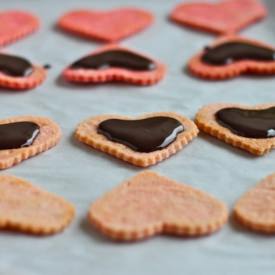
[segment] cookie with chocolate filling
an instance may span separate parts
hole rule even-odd
[[[68,12],[61,17],[58,22],[58,26],[62,29],[70,33],[91,39],[94,39],[109,42],[115,42],[139,32],[148,27],[152,24],[154,17],[150,12],[136,8],[120,8],[108,11],[90,10],[75,10]]]
[[[7,230],[16,231],[29,234],[42,235],[54,234],[59,232],[69,225],[73,218],[75,211],[73,205],[62,198],[56,195],[47,192],[33,185],[26,180],[9,175],[0,175],[0,230]]]
[[[275,75],[275,48],[258,41],[234,36],[228,36],[220,39],[211,46],[206,48],[200,53],[196,55],[189,61],[188,66],[189,71],[194,75],[204,79],[220,80],[233,78],[242,74],[271,75]]]
[[[189,185],[178,183],[175,181],[150,171],[144,171],[125,181],[93,202],[89,210],[88,217],[91,224],[97,228],[100,232],[114,240],[125,241],[135,241],[159,234],[165,234],[191,237],[211,234],[221,228],[227,220],[228,214],[226,206],[220,201],[207,193],[199,190]]]
[[[30,34],[35,31],[39,28],[39,22],[38,18],[30,13],[25,11],[15,10],[9,10],[7,11],[1,11],[0,14],[0,46],[3,46],[9,44],[22,38]]]
[[[237,104],[218,103],[205,106],[200,109],[196,115],[195,122],[199,128],[201,130],[229,144],[247,151],[252,154],[260,156],[268,152],[275,147],[275,104],[265,104],[253,106],[249,106]]]
[[[16,90],[22,90],[31,89],[41,84],[44,80],[46,76],[46,73],[44,68],[40,66],[32,64],[29,60],[25,59],[25,58],[14,55],[4,53],[0,53],[0,87],[5,88]]]
[[[0,169],[5,169],[15,165],[29,158],[49,149],[57,144],[61,136],[61,130],[57,124],[48,118],[35,116],[18,116],[0,120]]]
[[[259,0],[222,0],[215,3],[205,2],[187,2],[177,5],[170,15],[171,20],[184,25],[204,31],[220,34],[230,34],[235,33],[247,26],[265,17],[267,13],[266,9]]]
[[[235,205],[234,210],[234,216],[235,220],[245,227],[251,230],[262,233],[269,234],[275,234],[275,207],[274,209],[275,202],[275,173],[267,177],[246,193],[239,199]]]
[[[102,115],[89,118],[78,125],[75,134],[76,139],[100,151],[104,152],[124,161],[140,167],[145,167],[153,165],[168,158],[172,155],[179,151],[193,139],[197,136],[198,130],[196,126],[190,119],[178,114],[170,112],[161,112],[148,114],[135,118],[131,118],[126,116],[112,115]]]
[[[116,82],[124,82],[137,85],[152,85],[160,81],[164,77],[166,70],[165,65],[148,57],[123,47],[116,45],[110,45],[101,48],[90,54],[72,63],[63,73],[63,77],[68,81],[78,83],[93,83]]]

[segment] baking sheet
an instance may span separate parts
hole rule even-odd
[[[24,56],[40,64],[51,64],[47,79],[43,85],[32,91],[17,93],[1,90],[0,97],[1,106],[0,113],[1,118],[24,114],[41,115],[53,118],[62,128],[63,138],[60,144],[55,148],[1,173],[8,173],[25,178],[50,191],[63,196],[76,205],[77,216],[72,225],[63,233],[51,237],[41,238],[9,233],[0,233],[0,274],[8,275],[101,274],[107,275],[140,274],[146,275],[157,274],[188,274],[235,275],[274,274],[275,266],[275,238],[249,233],[230,222],[219,232],[209,237],[194,239],[187,239],[159,236],[146,241],[132,244],[121,244],[113,243],[96,232],[86,223],[86,214],[90,203],[105,192],[141,170],[106,155],[90,149],[74,141],[72,134],[77,123],[90,116],[107,113],[131,115],[157,111],[175,111],[192,118],[202,105],[214,102],[232,102],[248,104],[271,102],[275,101],[275,80],[271,77],[252,77],[246,76],[223,82],[207,82],[190,77],[184,70],[184,65],[191,56],[213,40],[214,36],[181,27],[168,21],[166,16],[178,1],[152,0],[141,1],[119,0],[92,1],[88,0],[71,1],[13,0],[8,1],[0,0],[0,10],[14,8],[32,11],[41,18],[42,25],[39,31],[31,36],[5,48],[6,51]],[[115,84],[81,87],[64,83],[58,77],[63,68],[76,59],[97,48],[101,44],[65,34],[57,30],[54,25],[58,17],[68,10],[76,8],[93,8],[106,9],[132,5],[152,11],[156,16],[156,23],[144,32],[124,40],[122,44],[155,57],[168,65],[168,75],[160,84],[150,87],[138,87]],[[187,183],[206,191],[221,199],[231,208],[240,195],[261,179],[275,170],[275,151],[261,158],[257,158],[205,135],[201,134],[192,144],[176,155],[151,169],[179,181]],[[243,31],[243,35],[275,44],[274,28],[275,0],[263,1],[267,6],[270,14],[267,19]]]

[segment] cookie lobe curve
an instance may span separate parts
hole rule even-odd
[[[75,214],[74,206],[60,197],[45,191],[37,187],[25,180],[14,176],[0,174],[0,229],[16,231],[29,234],[42,235],[54,234],[59,232],[69,225]]]
[[[234,207],[234,217],[236,221],[248,229],[254,231],[265,234],[275,234],[275,212],[274,208],[275,200],[275,174],[272,174],[264,179],[254,187],[244,194],[237,202]]]

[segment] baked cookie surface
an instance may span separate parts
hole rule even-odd
[[[239,199],[235,205],[234,210],[234,214],[235,220],[241,224],[248,229],[262,233],[271,234],[275,234],[275,211],[274,207],[275,199],[275,173],[267,177],[246,193]]]
[[[275,137],[273,137],[272,124],[275,123],[275,110],[273,110],[274,104],[264,104],[252,106],[248,106],[239,104],[219,103],[207,105],[201,108],[196,115],[195,122],[200,130],[236,147],[240,148],[252,154],[260,156],[268,152],[275,147]],[[222,110],[227,110],[229,109],[239,112],[235,113],[231,125],[225,126],[227,122],[219,123],[217,119],[216,114]],[[245,133],[240,133],[240,131],[245,131]],[[246,136],[246,132],[250,137]],[[252,132],[252,134],[248,133]]]
[[[159,234],[170,234],[182,236],[199,236],[213,233],[222,227],[228,218],[227,209],[224,204],[207,193],[194,188],[188,185],[178,183],[168,178],[161,176],[154,172],[148,171],[140,173],[121,184],[92,203],[88,214],[88,218],[92,225],[105,235],[113,239],[123,241],[135,241]]]
[[[13,176],[0,174],[0,229],[16,231],[29,234],[44,235],[54,234],[59,232],[69,225],[73,218],[75,211],[73,205],[62,198],[56,195],[47,192],[33,185],[27,181]]]
[[[221,0],[216,3],[204,1],[206,2],[197,1],[184,3],[177,5],[170,15],[171,20],[184,25],[200,30],[220,34],[230,34],[235,33],[257,21],[265,17],[267,13],[266,9],[259,0]]]
[[[134,120],[131,118],[126,116],[112,115],[102,115],[89,118],[79,124],[75,132],[76,139],[92,147],[136,166],[147,167],[155,164],[168,158],[172,155],[179,151],[193,139],[197,136],[198,130],[195,124],[189,119],[176,113],[168,112],[161,112],[157,113],[153,113],[140,116],[136,118],[138,120],[157,117],[168,117],[177,120],[183,127],[183,131],[178,133],[168,145],[162,149],[149,152],[139,152],[132,149],[128,146],[118,142],[114,142],[98,132],[99,125],[103,122],[110,119],[117,119],[129,121]],[[146,127],[145,132],[149,131],[152,135],[155,133],[150,131],[151,130]],[[158,125],[154,126],[157,130]]]
[[[50,119],[44,117],[32,116],[18,116],[0,120],[0,130],[2,125],[8,125],[13,123],[22,122],[31,122],[36,124],[39,129],[39,133],[30,145],[17,148],[10,149],[0,150],[0,169],[5,169],[13,166],[27,159],[51,148],[56,145],[59,141],[61,137],[61,131],[58,125]],[[11,135],[10,138],[15,138],[25,130],[23,129]]]
[[[25,11],[15,10],[9,10],[5,11],[1,11],[0,14],[0,20],[1,24],[0,29],[0,46],[3,46],[9,44],[18,40],[30,34],[35,31],[39,28],[39,20],[37,17],[30,13]]]
[[[58,26],[62,29],[71,33],[85,37],[90,39],[94,39],[109,42],[115,42],[141,31],[151,25],[154,19],[153,15],[151,13],[141,9],[135,8],[119,8],[108,11],[90,10],[76,10],[68,12],[61,17],[58,22]]]

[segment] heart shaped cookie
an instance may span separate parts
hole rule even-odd
[[[196,2],[179,4],[171,13],[170,18],[178,23],[186,25],[197,29],[220,34],[225,34],[234,33],[247,26],[265,17],[267,13],[265,8],[259,0],[224,0],[217,3]]]
[[[83,36],[87,38],[105,41],[110,42],[118,41],[142,30],[151,25],[153,21],[153,15],[149,12],[145,11],[141,9],[133,8],[121,8],[108,11],[84,10],[75,10],[67,13],[60,18],[58,22],[58,26],[64,30],[77,35]]]
[[[234,36],[228,36],[217,40],[212,46],[206,47],[204,51],[196,55],[189,61],[188,66],[189,71],[194,75],[204,79],[219,80],[233,78],[242,74],[271,75],[275,75],[275,48],[258,41]]]
[[[170,234],[182,236],[198,236],[212,233],[222,227],[227,220],[227,209],[223,203],[205,192],[199,190],[187,185],[179,183],[150,171],[146,171],[138,174],[132,178],[125,181],[121,184],[95,201],[91,206],[88,215],[89,221],[101,232],[112,239],[124,241],[133,241],[142,239],[159,234]]]
[[[76,139],[96,149],[111,155],[119,159],[140,167],[145,167],[153,165],[168,158],[172,155],[179,151],[193,139],[197,136],[198,130],[195,124],[189,119],[176,113],[168,112],[161,112],[157,113],[153,113],[140,116],[135,120],[125,116],[113,115],[102,115],[90,118],[80,123],[77,128],[75,134]]]
[[[0,46],[4,46],[5,45],[13,42],[33,32],[38,29],[39,25],[39,21],[37,17],[27,12],[15,10],[11,10],[9,11],[4,11],[0,12],[0,20],[1,24],[0,29]]]
[[[205,106],[200,109],[196,115],[195,122],[199,129],[225,142],[242,149],[259,156],[268,152],[275,147],[275,104],[265,104],[253,106],[254,107],[235,104],[219,103]]]
[[[263,233],[275,234],[275,211],[274,207],[275,201],[275,174],[272,174],[263,180],[241,197],[234,207],[234,214],[235,220],[244,226],[251,230]]]
[[[118,82],[123,82],[136,85],[152,85],[160,81],[164,76],[166,72],[166,68],[165,65],[146,56],[118,45],[107,45],[109,46],[102,47],[89,55],[78,60],[65,69],[62,76],[68,81],[78,83],[93,83]]]
[[[0,229],[18,231],[30,234],[44,235],[53,234],[62,231],[72,220],[74,216],[74,207],[62,198],[43,190],[22,179],[9,175],[4,175],[0,174]]]
[[[22,57],[4,53],[0,53],[0,87],[14,90],[19,91],[23,90],[32,89],[41,84],[44,80],[46,76],[46,71],[42,66],[34,65],[28,60]]]
[[[61,130],[57,124],[48,118],[35,116],[18,116],[0,120],[0,169],[5,169],[15,165],[29,158],[49,149],[57,144],[61,136]]]

